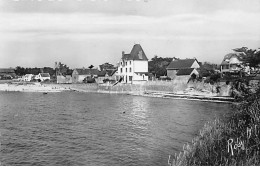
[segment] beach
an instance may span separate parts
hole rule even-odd
[[[125,94],[142,96],[149,97],[156,97],[172,99],[183,99],[203,101],[214,102],[233,102],[234,100],[233,98],[226,96],[219,96],[219,94],[208,91],[199,91],[192,88],[186,88],[185,90],[173,91],[169,91],[147,90],[144,86],[136,85],[129,86],[123,85],[119,85],[115,87],[103,85],[91,84],[52,84],[30,83],[6,83],[4,84],[0,84],[0,91],[11,92],[40,92],[44,93],[68,91],[81,92],[107,93],[112,94]]]
[[[67,91],[71,89],[60,86],[57,86],[45,85],[38,83],[28,83],[30,84],[24,83],[25,84],[19,83],[10,84],[4,83],[6,84],[0,84],[0,91],[13,92],[56,92]]]

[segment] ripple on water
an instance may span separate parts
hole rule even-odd
[[[229,105],[225,104],[222,105],[214,103],[199,102],[183,100],[176,100],[123,95],[66,92],[58,93],[51,93],[44,95],[37,93],[14,93],[7,93],[0,95],[0,127],[1,155],[0,160],[2,165],[142,165],[167,165],[168,155],[176,153],[182,149],[183,144],[190,141],[204,124],[208,120],[220,115],[230,109]]]

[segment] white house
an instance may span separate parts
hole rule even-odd
[[[76,69],[74,69],[72,75],[72,82],[75,83],[83,83],[84,79],[87,78],[97,78],[98,76],[98,72],[100,72],[96,69],[89,69],[81,68],[83,69],[78,68]]]
[[[225,55],[223,60],[221,64],[221,73],[224,74],[228,72],[230,73],[235,72],[237,72],[241,70],[242,69],[241,66],[243,63],[240,58],[236,53],[232,53]]]
[[[125,54],[123,50],[122,55],[122,57],[119,63],[118,64],[118,76],[120,76],[123,78],[122,83],[128,83],[133,84],[140,83],[148,81],[148,60],[140,44],[135,44],[132,49],[130,53],[131,54]]]
[[[31,81],[33,76],[35,75],[32,74],[27,74],[23,76],[22,79],[24,81]]]
[[[48,73],[39,73],[37,77],[34,78],[37,79],[37,78],[40,79],[41,82],[46,80],[50,80],[50,74]]]

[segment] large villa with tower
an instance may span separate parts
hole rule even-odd
[[[124,50],[122,53],[122,58],[121,58],[119,63],[118,64],[118,76],[122,77],[122,83],[136,84],[148,81],[148,59],[140,44],[135,44],[129,54],[125,54]]]

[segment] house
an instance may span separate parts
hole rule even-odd
[[[76,69],[74,69],[72,75],[72,82],[75,83],[83,83],[84,79],[89,78],[97,78],[99,73],[98,69],[89,69],[81,68],[83,69],[78,68]]]
[[[14,69],[10,68],[0,68],[0,80],[3,79],[13,79],[16,75]]]
[[[64,75],[58,75],[57,78],[57,83],[60,84],[71,84],[72,82],[72,76],[70,75],[62,76]]]
[[[36,78],[34,79],[38,79],[42,82],[48,80],[50,80],[50,74],[48,73],[40,73],[34,77]]]
[[[241,66],[243,63],[242,59],[235,53],[230,53],[226,55],[225,54],[223,61],[222,61],[220,66],[221,70],[222,75],[223,74],[226,74],[227,72],[231,73],[235,73],[240,71],[242,68]]]
[[[125,54],[124,50],[122,53],[122,57],[119,63],[118,64],[118,76],[122,77],[123,78],[122,83],[127,83],[131,84],[135,83],[142,83],[148,81],[148,60],[145,53],[142,48],[140,44],[135,44],[129,54]]]
[[[22,79],[24,81],[28,81],[28,82],[32,80],[34,76],[33,74],[27,74],[23,76]]]
[[[195,70],[200,68],[200,67],[199,63],[196,58],[192,59],[173,59],[171,63],[170,63],[166,69],[167,71],[167,76],[172,79],[174,79],[178,76],[186,76],[190,73],[194,72],[196,73],[199,71]]]
[[[119,80],[120,76],[117,75],[118,70],[116,69],[112,70],[114,69],[106,69],[108,70],[99,71],[98,78],[98,83],[104,83],[104,80],[115,81]]]
[[[179,81],[183,81],[184,83],[188,82],[191,77],[195,75],[195,77],[198,77],[199,75],[199,73],[197,69],[193,68],[184,68],[186,69],[181,69],[176,73],[176,77],[175,79]]]

